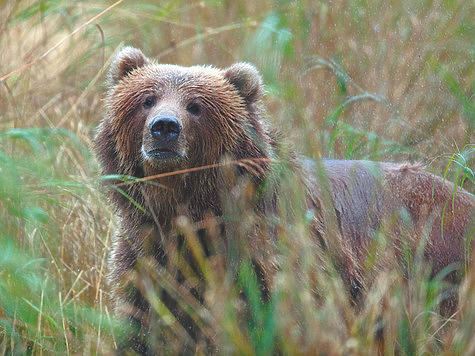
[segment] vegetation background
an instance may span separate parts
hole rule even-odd
[[[117,222],[101,191],[99,166],[90,149],[95,130],[102,117],[105,73],[114,52],[123,45],[134,45],[159,61],[183,65],[210,64],[223,68],[237,61],[254,62],[264,76],[269,119],[307,156],[396,161],[420,161],[432,172],[445,176],[474,193],[475,65],[475,3],[471,0],[347,0],[179,1],[112,1],[21,0],[0,2],[0,354],[111,354],[122,327],[114,319],[107,280],[107,257]],[[244,326],[233,321],[232,307],[235,299],[217,293],[213,320],[223,354],[271,354],[277,346],[286,354],[374,354],[378,346],[374,336],[383,304],[385,354],[475,354],[475,272],[468,273],[460,292],[460,308],[455,318],[443,318],[436,313],[442,281],[430,281],[422,263],[404,284],[400,271],[387,271],[377,277],[361,311],[352,308],[337,278],[316,278],[325,296],[316,309],[309,300],[310,288],[282,275],[279,294],[268,306],[251,299],[251,320]],[[240,283],[252,297],[255,285],[251,276]],[[167,326],[179,336],[171,319]]]

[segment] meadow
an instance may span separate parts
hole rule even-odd
[[[115,317],[107,278],[109,250],[119,223],[103,192],[103,179],[91,148],[96,128],[104,113],[105,76],[113,55],[122,45],[133,45],[160,62],[184,65],[209,64],[224,68],[239,60],[255,64],[264,77],[268,120],[288,138],[298,151],[311,158],[335,158],[422,162],[429,171],[453,181],[473,194],[475,190],[475,3],[471,0],[418,1],[372,0],[291,0],[238,1],[223,0],[143,2],[130,0],[86,2],[59,0],[26,1],[0,1],[0,354],[112,354],[125,328]],[[279,349],[282,354],[362,355],[377,354],[379,345],[374,332],[384,325],[384,353],[407,355],[475,355],[475,260],[466,255],[466,276],[459,291],[459,306],[456,314],[446,317],[438,313],[444,282],[441,277],[428,279],[429,269],[417,254],[411,257],[410,271],[384,270],[377,274],[360,308],[353,307],[337,274],[328,279],[329,266],[309,272],[315,262],[312,256],[305,256],[305,221],[295,221],[283,228],[281,248],[289,253],[289,267],[283,269],[276,283],[276,293],[268,303],[261,303],[256,279],[245,262],[236,266],[240,277],[233,281],[225,270],[211,273],[213,263],[205,264],[212,307],[200,309],[183,297],[208,333],[214,334],[222,354],[268,355]],[[164,343],[179,344],[183,333],[166,310],[160,309],[164,319]],[[248,320],[241,322],[235,315],[240,308],[238,290],[244,290],[249,300]],[[292,258],[298,254],[303,277],[295,278]],[[318,297],[312,295],[313,283],[317,283]]]

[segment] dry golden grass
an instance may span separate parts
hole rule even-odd
[[[99,168],[90,148],[94,132],[104,112],[103,104],[105,72],[114,52],[123,44],[136,46],[161,61],[186,65],[205,63],[223,67],[240,60],[254,62],[264,75],[269,120],[294,142],[297,149],[308,156],[382,160],[417,160],[428,164],[431,171],[450,178],[474,193],[475,64],[475,4],[470,0],[407,2],[371,0],[333,1],[169,1],[145,3],[125,0],[117,2],[30,1],[0,2],[0,168],[0,353],[17,354],[111,354],[122,328],[113,316],[106,276],[108,251],[117,222],[101,191]],[[252,304],[253,319],[244,327],[233,311],[242,308],[229,274],[207,261],[210,332],[216,333],[224,354],[268,354],[277,346],[284,354],[375,355],[378,345],[374,332],[383,319],[386,354],[475,354],[475,273],[469,272],[461,287],[460,309],[454,320],[444,320],[436,312],[440,297],[440,283],[428,281],[426,268],[421,262],[405,282],[401,271],[384,271],[377,275],[360,311],[351,306],[340,279],[314,267],[316,263],[326,263],[325,256],[307,256],[306,223],[296,220],[289,231],[282,230],[282,249],[288,251],[285,267],[277,277],[276,295],[268,305]],[[182,331],[170,320],[170,343],[179,342]],[[251,295],[255,292],[251,276],[240,284]],[[301,279],[293,278],[296,260],[303,270]],[[315,282],[318,287],[317,299],[312,290]],[[473,259],[466,271],[473,271]]]

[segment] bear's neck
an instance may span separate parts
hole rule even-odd
[[[169,176],[137,183],[127,189],[128,198],[122,194],[118,206],[124,220],[133,219],[135,224],[151,223],[160,224],[162,228],[169,228],[173,219],[180,215],[186,215],[194,221],[200,221],[206,213],[218,216],[222,213],[220,201],[220,188],[223,186],[217,170],[209,169],[201,171]],[[135,213],[130,216],[131,210]]]
[[[121,195],[118,207],[124,220],[125,225],[132,223],[138,225],[152,223],[156,225],[160,225],[161,229],[166,231],[172,229],[173,222],[177,216],[184,215],[194,222],[200,222],[206,215],[223,216],[223,204],[228,203],[233,196],[238,200],[237,196],[256,189],[262,179],[254,173],[259,172],[264,176],[268,168],[267,164],[259,169],[255,165],[251,167],[254,174],[249,173],[244,167],[232,165],[228,166],[211,168],[163,177],[158,179],[145,181],[129,186],[126,192],[129,197]],[[134,215],[129,213],[134,210]]]

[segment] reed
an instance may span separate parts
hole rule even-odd
[[[132,45],[163,62],[185,65],[209,63],[223,68],[236,61],[252,61],[264,75],[269,120],[306,156],[397,161],[421,161],[430,169],[474,193],[475,53],[474,1],[467,0],[437,1],[323,0],[205,1],[166,0],[161,2],[99,1],[93,3],[59,0],[0,2],[0,303],[0,354],[112,354],[125,328],[114,316],[107,277],[109,245],[118,226],[112,209],[104,199],[102,181],[97,162],[90,149],[96,126],[102,118],[105,74],[113,53],[123,44]],[[196,243],[196,226],[183,221],[184,238],[198,257],[207,288],[205,307],[164,273],[143,281],[155,308],[163,321],[156,344],[167,352],[184,342],[187,336],[155,295],[161,288],[171,292],[208,335],[213,335],[222,354],[265,355],[281,350],[282,354],[368,355],[381,351],[376,333],[384,334],[384,354],[475,354],[475,261],[466,256],[466,277],[461,285],[459,310],[447,319],[438,313],[444,284],[442,278],[429,279],[429,268],[416,253],[406,257],[412,261],[411,270],[376,270],[378,258],[366,260],[367,270],[375,269],[373,282],[359,308],[353,306],[325,251],[309,249],[307,215],[299,210],[281,217],[278,249],[282,257],[282,268],[276,275],[275,290],[269,302],[261,301],[258,281],[246,257],[238,260],[231,269],[216,259],[203,257]],[[242,223],[235,236],[234,256],[246,256],[245,235],[254,218],[238,210],[231,218]],[[289,204],[297,205],[300,198],[283,167],[282,174]],[[383,235],[375,243],[375,250],[390,253]],[[190,283],[196,277],[190,269]],[[198,344],[196,354],[204,353]]]

